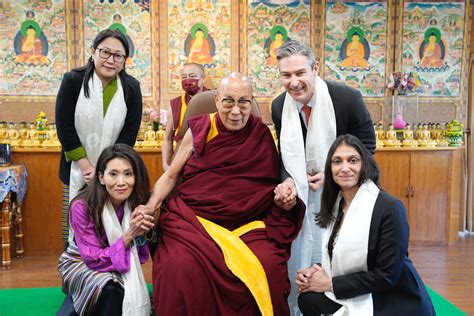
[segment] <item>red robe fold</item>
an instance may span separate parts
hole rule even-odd
[[[197,219],[196,214],[231,230],[255,220],[263,220],[267,228],[250,231],[241,238],[260,260],[267,276],[275,315],[289,315],[287,301],[290,285],[287,274],[287,261],[290,255],[290,245],[299,232],[304,213],[304,206],[301,201],[290,211],[284,211],[273,204],[273,190],[280,181],[280,168],[278,155],[270,132],[259,118],[251,116],[246,126],[238,132],[228,132],[216,116],[219,135],[206,144],[206,138],[210,125],[209,115],[190,118],[189,123],[193,136],[194,147],[201,147],[189,160],[183,169],[183,181],[162,211],[159,222],[161,238],[154,255],[153,270],[153,297],[157,315],[260,315],[259,309],[248,288],[230,272],[225,263],[222,252]]]
[[[170,100],[170,107],[172,115],[173,121],[173,129],[176,130],[178,129],[182,106],[182,95],[177,97]],[[186,105],[188,105],[190,100],[193,97],[186,93],[184,96],[185,96],[185,101]],[[179,135],[174,135],[173,141],[179,142],[180,141],[182,137],[177,136]],[[202,91],[206,91],[210,89],[205,88],[204,86]]]

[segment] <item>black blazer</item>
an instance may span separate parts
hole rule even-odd
[[[409,228],[406,216],[406,211],[401,201],[385,192],[381,191],[375,203],[370,227],[367,258],[368,272],[358,272],[332,278],[333,288],[336,299],[346,299],[368,293],[372,293],[374,308],[374,315],[392,316],[401,315],[405,316],[412,315],[422,316],[435,315],[434,309],[431,300],[421,279],[412,263],[408,257],[408,250]]]
[[[344,84],[330,81],[325,81],[328,87],[335,113],[336,121],[336,135],[352,134],[360,139],[372,154],[375,150],[375,134],[372,121],[370,115],[364,102],[361,93],[357,90]],[[272,119],[274,123],[278,138],[280,140],[281,122],[281,118],[286,91],[277,97],[272,102]],[[303,121],[300,119],[304,137],[306,139],[306,127]]]
[[[69,184],[71,162],[67,162],[65,158],[64,151],[70,151],[82,146],[76,131],[74,124],[75,109],[85,75],[85,69],[77,69],[70,72],[65,73],[57,96],[55,114],[58,137],[62,145],[59,174],[61,181],[65,184]],[[127,113],[124,125],[116,142],[134,146],[140,125],[142,112],[142,96],[139,82],[133,77],[126,75],[124,82],[122,82],[127,109]]]

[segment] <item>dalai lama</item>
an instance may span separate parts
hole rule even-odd
[[[160,232],[160,239],[154,255],[153,268],[153,296],[156,315],[289,315],[287,300],[290,288],[287,272],[287,261],[290,255],[291,242],[296,238],[304,215],[304,204],[295,196],[289,196],[283,200],[275,198],[274,191],[280,181],[280,161],[270,132],[258,117],[251,115],[252,84],[249,78],[239,73],[232,73],[222,80],[215,96],[218,112],[195,117],[189,120],[190,129],[186,132],[181,146],[169,169],[156,183],[151,197],[146,206],[149,210],[161,209],[157,228]],[[168,198],[165,207],[161,205],[181,177],[180,183]]]

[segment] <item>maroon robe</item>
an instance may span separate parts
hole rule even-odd
[[[173,123],[173,130],[177,130],[179,123],[181,113],[182,105],[182,96],[177,97],[170,100],[170,108],[172,113]],[[186,93],[184,96],[185,96],[185,102],[187,106],[193,96],[190,95]],[[174,135],[173,140],[177,142],[178,142],[183,138],[177,135]],[[202,91],[206,91],[209,90],[205,87],[204,86]]]
[[[157,315],[259,315],[260,311],[248,288],[227,268],[221,250],[209,235],[196,217],[200,216],[231,230],[255,220],[264,220],[266,229],[255,229],[240,237],[260,260],[267,277],[275,315],[289,315],[287,299],[290,289],[287,268],[291,243],[297,237],[304,214],[304,206],[301,201],[289,212],[275,206],[273,190],[280,181],[280,163],[272,137],[268,129],[259,118],[251,116],[244,129],[232,133],[227,131],[216,115],[219,135],[206,144],[206,138],[210,125],[209,114],[189,119],[195,152],[183,169],[183,181],[162,211],[159,222],[161,237],[154,255],[153,268],[153,297]]]

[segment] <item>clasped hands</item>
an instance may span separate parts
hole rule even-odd
[[[274,201],[277,206],[282,208],[288,211],[292,209],[296,204],[297,192],[295,184],[292,178],[288,177],[274,189],[275,194]],[[319,172],[314,174],[308,174],[307,179],[309,188],[313,191],[317,191],[323,185],[324,179],[324,172]]]
[[[274,202],[278,207],[282,208],[287,211],[291,210],[296,204],[297,194],[296,188],[292,178],[289,177],[283,181],[283,182],[276,186],[274,190],[275,195],[274,198]]]
[[[315,292],[320,292],[318,293],[327,292],[332,292],[332,278],[328,276],[324,271],[322,267],[317,264],[313,264],[310,268],[302,269],[298,270],[295,282],[298,287],[298,293]]]
[[[123,238],[126,246],[128,247],[136,237],[142,236],[151,230],[154,226],[154,218],[151,211],[144,205],[138,205],[134,210],[131,215],[130,222],[130,226],[128,230],[124,233]]]

